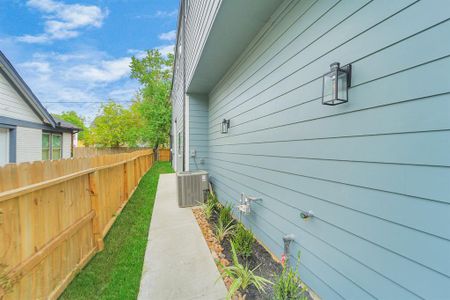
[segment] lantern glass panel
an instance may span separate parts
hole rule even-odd
[[[348,79],[347,72],[339,70],[338,69],[337,84],[337,98],[338,100],[347,101],[347,94],[348,88],[347,81]]]
[[[329,103],[332,101],[336,98],[336,79],[335,81],[336,76],[336,72],[331,72],[325,75],[324,74],[323,83],[323,103]]]
[[[322,100],[323,104],[332,105],[343,103],[348,101],[348,97],[347,93],[348,89],[348,74],[346,70],[341,69],[338,67],[332,68],[332,71],[324,75],[323,80],[323,96]]]
[[[228,131],[228,124],[227,120],[224,119],[222,122],[222,127],[221,132],[223,133],[227,133]]]

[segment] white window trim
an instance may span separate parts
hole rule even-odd
[[[10,145],[9,147],[10,139],[10,130],[7,128],[0,127],[0,130],[5,130],[6,134],[6,143],[4,151],[5,149],[6,157],[5,164],[8,164],[10,161]],[[2,166],[0,163],[0,167]]]
[[[49,146],[48,150],[49,152],[49,156],[48,160],[54,160],[53,157],[53,136],[60,136],[60,157],[59,159],[55,159],[58,160],[63,159],[63,134],[61,133],[43,132],[42,131],[42,135],[48,135],[49,137]],[[43,148],[41,145],[41,160],[45,160],[42,157],[42,152]]]

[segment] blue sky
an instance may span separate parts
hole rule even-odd
[[[109,99],[116,101],[129,101],[135,94],[138,88],[137,82],[129,78],[129,64],[131,55],[142,56],[146,49],[158,48],[163,53],[173,52],[179,0],[22,0],[0,0],[0,50],[6,55],[47,109],[53,113],[59,113],[65,110],[75,110],[90,122],[98,111],[100,103],[66,103],[70,102],[97,102]]]

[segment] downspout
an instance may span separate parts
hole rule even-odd
[[[183,161],[182,170],[185,171],[185,166],[186,160],[185,162],[186,156],[185,158],[186,148],[186,124],[187,126],[186,117],[186,38],[186,13],[187,1],[189,0],[184,0],[183,3],[183,7],[182,11],[183,15],[183,48],[182,46],[183,52],[183,124],[183,151],[182,155]]]

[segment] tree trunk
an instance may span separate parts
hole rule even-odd
[[[154,161],[155,163],[158,159],[158,144],[155,146],[154,145],[153,151]]]

